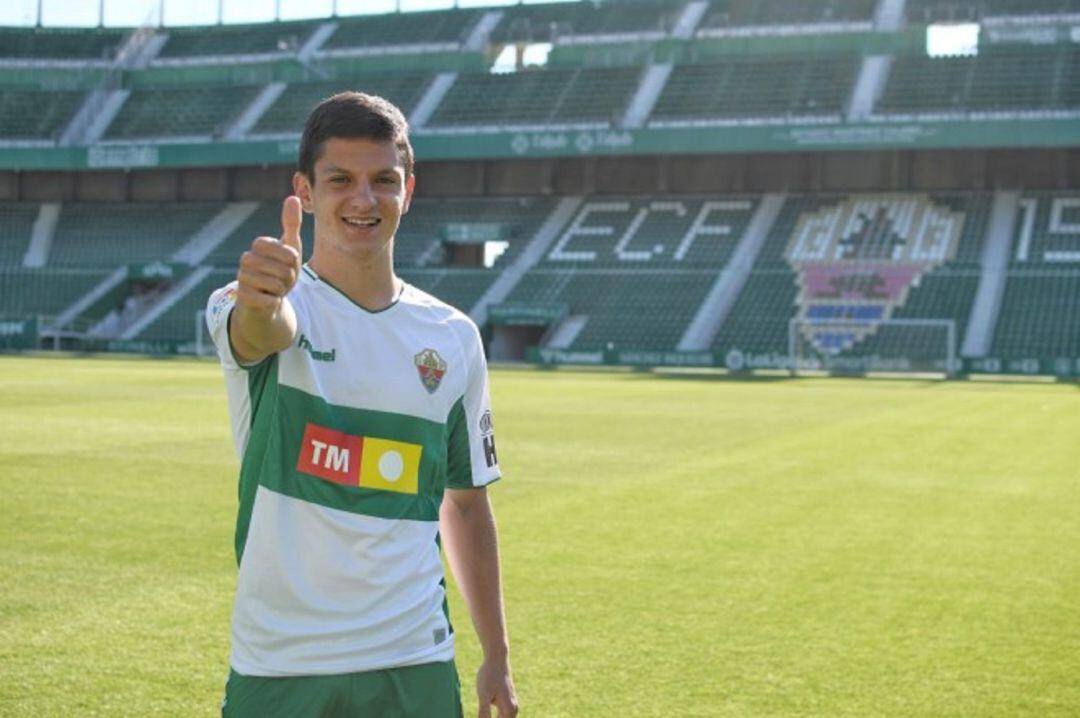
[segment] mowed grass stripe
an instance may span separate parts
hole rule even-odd
[[[492,490],[500,525],[514,664],[525,714],[547,718],[597,716],[1073,715],[1080,702],[1080,501],[1078,391],[1075,385],[832,380],[722,381],[618,373],[494,371],[491,379],[499,454],[506,478]],[[219,368],[204,362],[4,357],[0,367],[0,715],[215,715],[227,666],[228,624],[235,574],[231,553],[236,471]],[[467,712],[474,710],[470,685],[480,656],[457,592],[451,596]]]

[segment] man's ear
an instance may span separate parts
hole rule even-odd
[[[405,188],[405,197],[403,205],[402,214],[406,214],[408,211],[411,204],[411,200],[415,186],[415,174],[411,174],[406,181]]]
[[[311,185],[307,177],[304,173],[297,171],[292,178],[292,183],[294,194],[299,197],[304,211],[308,213],[313,213],[312,200],[312,190]]]

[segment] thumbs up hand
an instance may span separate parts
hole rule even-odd
[[[237,303],[246,310],[272,317],[279,313],[284,298],[294,286],[299,276],[302,258],[302,241],[300,235],[302,209],[299,197],[289,196],[284,200],[281,217],[282,231],[280,240],[271,237],[261,236],[256,238],[249,249],[241,256],[237,278]]]
[[[281,217],[282,231],[281,243],[294,249],[298,256],[302,256],[302,242],[300,234],[302,219],[302,208],[300,198],[293,195],[286,198],[283,204]]]

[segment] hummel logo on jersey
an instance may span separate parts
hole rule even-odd
[[[419,465],[423,447],[421,445],[379,438],[352,435],[308,422],[306,426],[296,467],[297,471],[334,483],[371,489],[410,494],[418,494]]]
[[[328,351],[321,351],[315,350],[310,341],[302,333],[298,343],[298,347],[307,351],[314,361],[335,362],[336,348],[332,348]]]
[[[482,444],[486,465],[490,468],[494,467],[497,463],[497,455],[495,445],[495,440],[493,435],[489,435],[482,438]]]

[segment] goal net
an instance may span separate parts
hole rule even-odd
[[[942,319],[893,319],[873,321],[810,319],[791,319],[789,326],[789,365],[792,373],[809,372],[826,372],[831,374],[912,373],[954,375],[957,369],[955,320]]]

